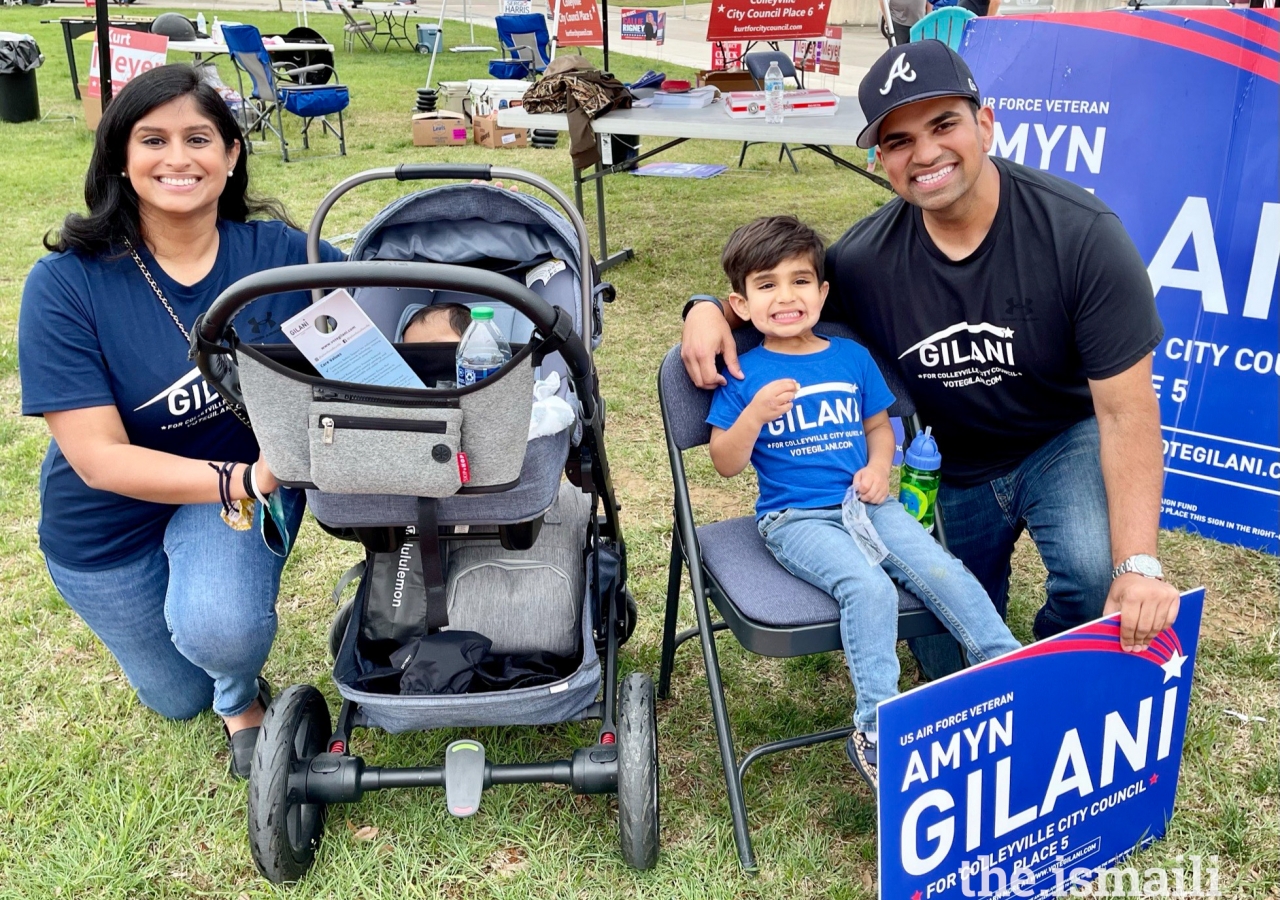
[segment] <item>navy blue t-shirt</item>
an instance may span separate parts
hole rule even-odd
[[[113,404],[119,412],[131,444],[191,458],[252,462],[259,454],[253,434],[228,412],[222,399],[187,358],[187,343],[130,255],[115,259],[69,251],[47,255],[36,263],[25,282],[19,322],[19,362],[24,416]],[[50,559],[71,569],[98,570],[128,563],[159,545],[175,506],[137,500],[86,486],[52,440],[41,470],[40,547]],[[305,235],[277,221],[220,222],[217,259],[209,274],[193,286],[183,286],[168,276],[144,246],[138,252],[189,334],[196,319],[226,287],[241,278],[267,269],[306,262]],[[242,340],[255,343],[285,343],[278,325],[310,302],[307,291],[264,296],[248,304],[232,322]],[[343,253],[324,243],[320,255],[325,262],[342,260]]]
[[[716,389],[707,422],[716,428],[729,429],[763,386],[782,378],[794,378],[800,385],[791,411],[763,427],[750,456],[758,478],[757,519],[769,512],[792,508],[811,509],[841,505],[856,472],[867,465],[868,455],[862,420],[889,408],[895,399],[867,350],[852,340],[829,337],[830,346],[813,354],[796,355],[776,353],[760,346],[739,357],[744,380],[726,376],[727,384]]]

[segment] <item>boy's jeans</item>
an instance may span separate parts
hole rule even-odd
[[[900,670],[895,647],[897,636],[898,597],[894,581],[922,600],[963,646],[972,662],[980,662],[1020,648],[981,586],[959,561],[947,553],[893,497],[878,505],[866,504],[867,513],[890,554],[878,567],[870,565],[843,526],[841,509],[790,509],[765,514],[757,525],[771,553],[789,572],[831,595],[839,603],[841,633],[847,662],[856,694],[854,724],[861,732],[876,733],[876,704],[896,694]]]
[[[275,604],[284,559],[268,550],[257,528],[235,532],[220,519],[220,504],[181,505],[169,520],[162,543],[140,558],[111,569],[92,571],[70,569],[46,558],[47,567],[58,592],[114,655],[143,704],[169,719],[188,719],[211,706],[220,717],[244,713],[258,696],[257,678],[268,656],[277,628]],[[306,505],[303,491],[285,490],[282,494],[289,531],[296,535]]]

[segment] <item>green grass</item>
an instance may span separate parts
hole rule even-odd
[[[80,122],[0,125],[0,249],[0,748],[0,897],[359,897],[536,898],[873,897],[875,803],[835,745],[772,757],[754,769],[746,784],[760,873],[749,879],[738,870],[700,659],[693,645],[682,650],[671,699],[659,705],[664,850],[656,871],[633,873],[618,858],[612,801],[551,787],[500,787],[487,793],[480,814],[465,821],[447,817],[439,791],[372,794],[355,806],[334,808],[314,871],[296,888],[273,888],[255,873],[245,838],[245,787],[228,777],[221,728],[211,712],[186,723],[164,722],[139,705],[109,655],[52,590],[36,546],[37,474],[48,436],[41,421],[20,419],[15,334],[22,280],[42,251],[39,238],[79,205],[92,138]],[[608,273],[619,289],[598,361],[609,406],[608,449],[620,498],[641,622],[622,656],[622,669],[656,672],[669,540],[671,491],[653,379],[661,355],[678,339],[680,306],[691,291],[724,289],[718,253],[732,227],[764,211],[795,211],[833,237],[886,198],[879,189],[808,154],[799,154],[800,176],[774,161],[776,149],[754,147],[741,170],[732,143],[689,142],[668,155],[675,160],[728,163],[729,172],[708,181],[614,178],[607,182],[612,240],[636,248],[637,259]],[[1171,532],[1161,548],[1176,585],[1208,585],[1208,602],[1176,816],[1166,840],[1142,855],[1147,866],[1192,853],[1219,855],[1225,896],[1263,898],[1280,893],[1280,776],[1277,767],[1277,560]],[[330,137],[286,167],[268,145],[249,162],[254,183],[305,221],[327,188],[358,170],[405,161],[469,161],[521,166],[569,187],[568,151],[413,148],[408,114],[430,60],[408,52],[339,54],[338,69],[353,91],[346,159],[318,157],[335,146]],[[726,638],[719,645],[739,747],[776,736],[778,726],[815,731],[848,720],[851,691],[839,657],[784,662],[749,656]],[[279,601],[280,633],[265,672],[275,685],[314,682],[334,701],[325,648],[331,584],[359,552],[307,525],[285,575]],[[49,7],[4,9],[3,28],[35,34],[49,58],[38,74],[43,110],[74,112],[57,26],[41,26]],[[593,736],[586,726],[475,730],[496,761],[562,755]],[[374,765],[435,763],[454,731],[400,736],[358,733],[354,746]],[[696,509],[705,516],[744,512],[752,501],[750,480],[719,480],[701,452],[688,459]],[[1045,577],[1033,548],[1024,543],[1015,557],[1011,624],[1026,641]],[[400,189],[379,183],[357,190],[334,209],[325,234],[353,232]],[[442,54],[435,72],[439,80],[484,76],[484,55]],[[245,14],[265,31],[290,28],[292,15]],[[649,62],[618,55],[613,68],[623,79],[645,70]],[[311,19],[340,47],[338,19]],[[368,824],[378,829],[373,841],[356,840],[354,830]],[[904,685],[915,674],[904,656]],[[693,624],[686,602],[680,627]],[[1243,722],[1225,710],[1265,720]]]

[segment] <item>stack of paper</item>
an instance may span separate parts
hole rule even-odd
[[[715,100],[718,90],[712,86],[707,86],[680,93],[672,93],[659,90],[654,93],[651,104],[652,108],[702,108],[711,105]]]

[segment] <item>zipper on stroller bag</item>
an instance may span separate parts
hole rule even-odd
[[[408,397],[394,394],[354,392],[326,387],[314,386],[312,390],[313,401],[334,402],[344,402],[395,407],[422,408],[461,408],[457,398],[425,398],[421,396]]]
[[[447,433],[447,423],[440,421],[410,420],[400,419],[326,415],[320,417],[319,423],[323,430],[323,444],[332,444],[334,431],[338,428],[374,431],[393,431],[443,434]]]

